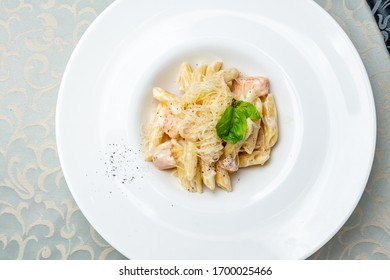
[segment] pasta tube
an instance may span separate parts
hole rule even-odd
[[[165,109],[164,107],[165,106],[160,103],[157,107],[153,117],[149,125],[149,136],[146,143],[146,151],[144,156],[146,161],[152,161],[152,158],[154,151],[162,142],[163,137],[164,133],[162,129],[162,125],[161,124]]]
[[[203,185],[214,191],[217,187],[229,192],[232,191],[230,172],[234,172],[243,167],[265,164],[270,159],[271,148],[278,138],[277,114],[273,95],[269,93],[269,82],[266,77],[258,76],[244,76],[235,68],[222,69],[222,62],[218,61],[210,65],[202,64],[194,69],[186,62],[182,62],[176,81],[177,86],[182,95],[176,95],[159,87],[153,87],[153,97],[160,102],[149,124],[145,144],[145,159],[151,161],[159,170],[173,169],[182,187],[190,192],[203,192]]]
[[[242,147],[245,151],[246,153],[251,154],[254,150],[255,149],[258,135],[258,133],[260,126],[260,120],[255,120],[257,121],[251,121],[252,123],[252,133],[251,133],[243,144]]]
[[[200,164],[197,164],[196,168],[196,172],[194,178],[191,180],[189,180],[191,189],[191,191],[198,192],[203,192],[203,186],[201,172],[201,168]]]
[[[181,99],[180,97],[165,90],[159,87],[154,87],[153,90],[153,97],[162,103],[167,105],[171,112],[175,115],[179,114],[181,111]]]
[[[227,83],[231,82],[239,76],[239,71],[235,68],[227,68],[229,69],[221,70],[223,74],[224,80]]]
[[[181,64],[179,72],[179,75],[177,79],[177,84],[180,92],[185,93],[192,82],[193,80],[193,74],[190,65],[187,63],[185,62]]]
[[[264,143],[266,148],[270,148],[273,147],[276,142],[278,138],[278,134],[277,115],[274,99],[272,94],[268,94],[265,98],[263,104],[263,109],[262,113],[263,117],[262,119],[264,126]]]
[[[202,178],[203,182],[207,188],[208,187],[210,190],[214,190],[216,186],[215,183],[215,178],[216,174],[215,169],[215,164],[213,163],[206,163],[204,160],[200,160],[201,170]]]
[[[208,66],[204,64],[202,64],[195,69],[193,73],[193,81],[199,82],[203,81],[204,78],[206,74]]]
[[[239,155],[239,167],[241,168],[256,165],[263,165],[270,157],[270,149],[267,149],[263,150],[255,150],[252,154],[248,154],[244,153]]]
[[[196,143],[189,141],[185,141],[184,150],[184,157],[183,161],[185,173],[188,180],[192,180],[195,176],[197,171],[197,164],[198,160],[196,152],[196,147],[197,149]]]
[[[184,167],[183,162],[179,161],[177,165],[177,170],[176,174],[180,182],[181,187],[191,192],[195,192],[196,191],[192,189],[192,187],[186,177],[186,173]]]
[[[228,171],[223,168],[222,167],[220,164],[217,164],[216,167],[216,182],[217,186],[229,192],[233,190],[232,189],[230,178]]]
[[[207,67],[206,76],[209,76],[214,74],[220,70],[223,64],[223,63],[219,61]]]

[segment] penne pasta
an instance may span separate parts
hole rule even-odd
[[[189,180],[191,189],[191,191],[198,192],[203,192],[203,186],[201,172],[201,167],[199,163],[196,167],[196,172],[194,178],[191,180]]]
[[[159,87],[154,87],[153,90],[153,97],[162,103],[167,105],[170,110],[173,114],[178,115],[181,111],[181,102],[180,97],[165,90]]]
[[[146,151],[144,156],[146,161],[152,161],[152,157],[155,149],[162,143],[162,138],[163,140],[164,133],[162,129],[162,116],[164,115],[165,107],[164,105],[160,103],[157,107],[153,117],[150,122],[148,130],[149,136],[146,143]]]
[[[266,148],[270,148],[274,146],[278,138],[278,134],[277,115],[274,99],[272,94],[268,94],[265,98],[263,103],[262,118],[264,133],[264,145]]]
[[[216,164],[216,182],[217,186],[229,192],[232,191],[232,188],[229,174],[227,170],[223,168],[220,164]]]
[[[259,150],[255,150],[252,154],[248,154],[244,153],[239,155],[239,167],[242,168],[255,165],[262,165],[266,162],[267,162],[270,157],[270,149],[261,150],[263,149]]]
[[[197,171],[197,164],[198,160],[196,152],[196,147],[197,149],[196,143],[189,141],[185,141],[184,150],[184,156],[183,161],[185,173],[188,180],[192,180],[195,176]]]
[[[215,171],[215,164],[213,163],[207,163],[203,160],[200,160],[201,171],[203,183],[205,184],[205,186],[211,190],[214,190],[216,186],[215,181],[216,172]]]
[[[261,120],[260,125],[257,138],[256,145],[255,149],[259,149],[263,148],[263,149],[265,148],[264,133],[264,125],[262,121]]]
[[[220,70],[223,64],[223,63],[219,61],[217,62],[213,63],[215,64],[210,65],[207,67],[206,76],[210,76],[214,74]]]
[[[243,150],[244,149],[246,153],[251,154],[256,147],[256,144],[258,136],[258,132],[260,128],[260,120],[255,120],[257,121],[251,121],[252,123],[252,132],[244,142],[242,145]]]
[[[195,82],[199,82],[203,81],[204,78],[207,72],[208,66],[204,64],[202,64],[195,69],[193,73],[193,81]]]
[[[146,148],[145,159],[151,161],[159,170],[172,169],[177,176],[182,188],[192,193],[203,192],[204,186],[212,191],[219,188],[228,192],[232,191],[230,173],[235,172],[240,168],[256,165],[262,165],[269,161],[271,150],[278,138],[277,113],[273,96],[269,91],[269,82],[267,78],[260,76],[242,76],[236,68],[230,68],[222,69],[222,62],[218,61],[210,65],[202,64],[192,70],[190,65],[185,62],[181,64],[176,82],[179,92],[184,94],[177,95],[158,87],[153,87],[153,95],[159,104],[150,122],[145,144]]]
[[[180,182],[181,187],[185,189],[190,192],[195,192],[195,191],[192,186],[191,186],[189,181],[188,181],[186,177],[186,173],[184,167],[183,162],[179,161],[177,165],[177,169],[176,174]]]
[[[221,70],[223,74],[224,81],[227,83],[231,82],[239,76],[239,71],[235,68],[227,68],[229,69]]]
[[[192,82],[193,80],[193,73],[189,64],[185,62],[181,64],[179,72],[179,75],[176,82],[178,86],[179,91],[183,93],[185,93]]]

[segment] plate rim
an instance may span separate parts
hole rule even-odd
[[[344,30],[331,15],[316,2],[311,0],[299,0],[308,4],[306,5],[311,5],[326,17],[329,24],[334,25],[339,31],[344,40],[352,51],[356,62],[359,64],[359,70],[364,78],[364,83],[366,87],[365,91],[368,97],[370,110],[372,115],[371,120],[372,135],[370,136],[371,142],[371,146],[366,148],[370,151],[370,161],[367,165],[367,171],[365,175],[365,180],[361,182],[360,192],[348,213],[344,218],[342,223],[329,234],[329,236],[320,243],[311,251],[299,259],[306,259],[315,253],[334,237],[352,215],[362,197],[370,176],[374,161],[377,137],[377,120],[374,94],[367,71],[355,45]],[[59,160],[66,184],[80,210],[89,223],[95,228],[99,228],[97,231],[111,246],[112,238],[105,236],[102,230],[92,221],[91,217],[84,215],[85,211],[80,205],[84,204],[79,199],[75,191],[76,188],[70,185],[66,169],[64,165],[62,146],[62,141],[59,136],[61,131],[60,118],[61,107],[66,93],[64,89],[64,84],[75,61],[81,45],[88,39],[89,35],[101,20],[114,9],[121,4],[125,0],[116,0],[104,9],[93,21],[88,27],[74,48],[63,73],[56,103],[55,124],[55,131],[57,151]],[[113,248],[128,258],[127,254],[123,253],[120,247]]]

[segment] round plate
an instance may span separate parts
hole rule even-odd
[[[59,155],[65,177],[74,198],[87,219],[106,240],[128,258],[141,259],[303,259],[316,251],[337,232],[351,214],[362,194],[370,172],[374,153],[376,134],[375,110],[371,88],[365,70],[356,50],[346,35],[330,16],[311,0],[287,1],[211,1],[149,0],[140,2],[120,0],[110,6],[89,28],[78,44],[65,71],[58,100],[56,122]],[[188,193],[180,187],[178,181],[171,173],[156,170],[150,162],[144,161],[142,153],[142,126],[151,114],[156,104],[152,97],[152,86],[159,86],[177,93],[175,82],[180,63],[186,61],[192,64],[211,63],[221,59],[226,67],[237,67],[243,74],[268,76],[278,109],[280,136],[267,165],[243,169],[232,176],[233,192],[205,190],[202,194]]]

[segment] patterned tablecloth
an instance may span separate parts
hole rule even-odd
[[[112,0],[0,0],[0,259],[120,259],[125,258],[103,240],[89,224],[75,203],[68,189],[62,173],[57,154],[55,140],[55,108],[58,91],[64,69],[74,47],[85,30]],[[365,0],[315,0],[330,13],[347,33],[357,48],[368,72],[373,87],[378,119],[378,136],[375,160],[370,178],[360,203],[348,221],[332,240],[310,258],[315,259],[390,259],[390,86],[390,59],[381,33]]]

